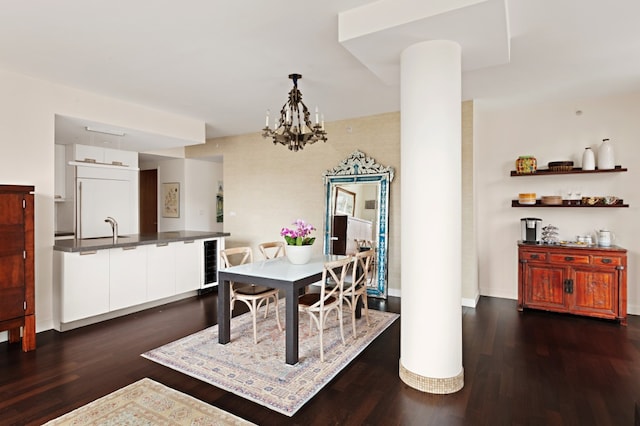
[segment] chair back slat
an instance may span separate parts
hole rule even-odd
[[[259,244],[259,249],[264,258],[268,260],[276,257],[285,256],[285,243],[281,241],[275,241],[271,242],[267,242]]]

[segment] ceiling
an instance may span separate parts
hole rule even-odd
[[[96,0],[5,0],[0,15],[0,68],[161,110],[188,116],[206,122],[207,138],[255,132],[264,125],[265,110],[279,111],[291,87],[290,72],[304,75],[298,85],[309,108],[319,107],[328,122],[399,110],[399,85],[385,78],[358,55],[358,49],[374,53],[386,43],[378,38],[362,39],[356,49],[338,40],[338,16],[340,12],[377,3],[371,0],[325,0],[317,1],[283,0],[186,0],[181,2],[165,0],[108,1]],[[640,3],[636,0],[506,0],[506,22],[510,59],[505,63],[463,70],[463,98],[503,102],[532,102],[554,98],[585,97],[640,90]],[[123,149],[150,150],[170,147],[182,142],[136,133],[135,129],[119,129],[128,133],[127,141],[106,135]],[[87,143],[86,125],[109,125],[105,123],[90,123],[70,117],[58,117],[56,139]],[[466,14],[460,26],[471,25],[489,31],[494,23],[480,14]],[[446,0],[393,0],[401,7],[441,3]],[[474,55],[463,42],[463,59]],[[421,24],[426,28],[434,22],[426,20]],[[124,146],[133,140],[137,147]],[[461,4],[466,0],[447,0]],[[486,0],[498,4],[504,0]]]

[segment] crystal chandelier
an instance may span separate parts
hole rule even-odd
[[[320,118],[317,106],[315,112],[315,124],[311,125],[310,114],[307,107],[302,101],[302,95],[297,86],[297,81],[303,77],[299,74],[290,74],[289,78],[293,80],[293,87],[289,93],[287,102],[284,104],[280,112],[280,116],[274,118],[273,129],[269,127],[270,115],[269,109],[266,115],[265,124],[262,135],[265,138],[272,137],[274,144],[281,144],[287,146],[289,150],[296,151],[303,149],[306,144],[311,144],[321,140],[326,142],[327,138],[324,128],[324,117]]]

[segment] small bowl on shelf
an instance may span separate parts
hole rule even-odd
[[[541,204],[546,205],[562,205],[563,201],[561,196],[542,196],[541,199]]]
[[[536,203],[536,193],[520,193],[518,197],[518,200],[519,204],[528,205],[535,205]]]
[[[566,171],[570,171],[573,169],[574,163],[573,161],[553,161],[555,162],[550,162],[548,163],[548,167],[550,171],[559,172]]]

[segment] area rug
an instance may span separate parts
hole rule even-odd
[[[300,314],[299,337],[299,362],[295,365],[285,364],[285,333],[278,330],[273,310],[264,320],[262,309],[258,315],[258,343],[254,345],[252,319],[249,313],[231,319],[231,342],[225,345],[218,344],[218,329],[217,325],[142,354],[146,358],[258,403],[280,413],[291,416],[297,411],[359,354],[378,336],[400,316],[393,313],[369,310],[370,328],[364,317],[357,320],[357,339],[353,338],[351,318],[345,313],[344,327],[346,346],[341,341],[336,314],[331,314],[324,331],[324,364],[320,360],[318,330],[310,327],[308,315]],[[283,303],[281,304],[280,319],[285,319]]]
[[[133,426],[140,425],[254,425],[221,409],[212,406],[192,397],[165,386],[150,379],[145,378],[105,396],[47,423],[44,425],[129,425]]]

